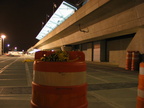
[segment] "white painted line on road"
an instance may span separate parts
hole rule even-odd
[[[122,77],[128,79],[137,80],[139,78],[135,77],[132,77],[127,75],[121,74],[123,75],[119,75],[119,73],[104,72],[103,70],[96,70],[99,71],[101,73],[105,73],[111,75],[113,75],[115,77]],[[92,68],[92,70],[93,70],[93,69]],[[129,75],[130,75],[130,74],[129,73]]]
[[[32,80],[29,68],[27,62],[25,62],[25,67],[27,79],[28,86],[31,86]]]
[[[5,70],[11,65],[18,60],[16,58],[16,60],[7,65],[1,69],[0,70],[0,74]]]
[[[105,80],[101,78],[96,77],[92,75],[87,74],[87,76],[88,76],[95,79],[102,81],[106,83],[111,83],[107,80]]]
[[[8,61],[14,58],[9,59],[11,58],[6,58],[8,59],[5,59],[1,61],[0,62],[1,63]]]
[[[27,101],[25,100],[29,101],[31,98],[31,94],[0,94],[0,101],[3,100],[16,100],[14,101],[19,100],[24,100]]]

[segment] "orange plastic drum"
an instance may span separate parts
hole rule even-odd
[[[135,108],[144,108],[144,62],[140,63],[140,69],[139,76],[138,89],[137,103],[137,107]]]
[[[139,63],[140,59],[139,61],[139,55],[140,55],[139,51],[133,51],[132,54],[132,58],[131,69],[132,71],[140,69],[139,68]]]
[[[34,61],[34,68],[33,72],[34,76],[33,75],[32,90],[32,98],[31,102],[32,108],[88,108],[87,95],[86,97],[87,93],[86,72],[86,64],[84,59],[84,55],[82,52],[78,51],[79,52],[71,51],[73,52],[68,52],[70,56],[70,59],[76,59],[76,61],[68,62],[52,62]],[[36,55],[38,57],[34,57],[37,59],[44,54],[50,54],[51,52],[37,52]],[[40,53],[40,56],[39,54],[37,53]],[[75,58],[79,57],[78,58],[78,59]]]
[[[132,51],[127,51],[126,56],[126,68],[124,69],[128,70],[131,70],[131,66],[132,58]]]

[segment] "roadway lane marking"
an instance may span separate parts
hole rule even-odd
[[[8,59],[10,58],[0,61],[0,63],[6,62],[7,61],[12,59],[14,58]]]
[[[27,78],[26,76],[27,80],[28,86],[31,86],[32,80],[29,68],[27,62],[25,62],[25,66],[26,74]]]
[[[137,80],[139,78],[131,77],[129,73],[129,77],[127,73],[124,77],[124,74],[118,73],[106,72],[103,70],[96,70],[100,72],[100,73],[104,73],[115,76],[116,77],[122,77],[128,79]],[[89,68],[92,70],[95,70],[91,68]],[[120,74],[122,75],[119,75]]]
[[[110,81],[100,78],[96,77],[92,75],[87,74],[87,76],[88,76],[95,79],[99,80],[106,83],[110,83]]]
[[[17,61],[19,59],[16,59],[16,60],[7,65],[1,69],[0,70],[0,74],[5,70],[11,65]]]

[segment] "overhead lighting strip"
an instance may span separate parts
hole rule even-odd
[[[41,30],[37,36],[36,35],[36,39],[41,40],[43,38],[51,32],[62,23],[73,14],[74,14],[74,12],[78,9],[76,7],[70,4],[65,1],[63,1],[59,7],[49,20]]]

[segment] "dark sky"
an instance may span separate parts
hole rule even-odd
[[[4,33],[6,36],[5,43],[5,50],[7,49],[6,46],[8,44],[10,44],[10,49],[12,49],[17,46],[18,50],[26,50],[37,43],[39,41],[36,39],[35,38],[40,31],[42,27],[42,22],[46,22],[46,14],[50,16],[51,17],[53,13],[53,3],[57,4],[57,6],[59,6],[63,0],[0,0],[0,33]],[[80,0],[66,0],[74,4],[75,4]]]

